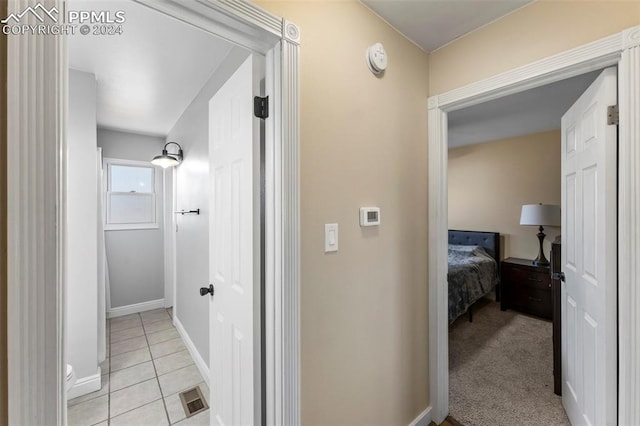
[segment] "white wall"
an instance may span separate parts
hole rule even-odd
[[[160,228],[156,229],[128,230],[120,230],[106,231],[106,248],[110,281],[111,308],[121,307],[160,299],[164,298],[164,275],[163,206],[158,209]],[[160,154],[165,141],[163,137],[141,135],[106,129],[98,129],[97,136],[97,143],[102,149],[103,158],[110,158],[143,161],[149,162],[153,157]],[[158,195],[162,197],[163,190],[161,186]]]
[[[208,103],[210,99],[247,57],[248,53],[238,48],[233,48],[223,63],[214,73],[169,133],[167,140],[180,143],[184,151],[184,160],[177,168],[177,192],[176,206],[178,210],[188,210],[200,208],[201,215],[177,215],[176,252],[176,293],[175,316],[181,323],[204,361],[209,363],[209,324],[208,297],[199,296],[199,288],[209,284],[209,225],[209,170],[208,147]]]
[[[70,69],[69,82],[68,170],[67,175],[67,320],[67,362],[72,365],[80,382],[90,376],[97,375],[97,390],[100,386],[100,372],[98,364],[98,319],[96,314],[98,306],[97,283],[97,205],[96,84],[94,75]]]

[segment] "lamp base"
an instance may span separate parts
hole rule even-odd
[[[539,240],[539,253],[536,259],[533,260],[532,263],[535,266],[549,266],[550,262],[546,258],[543,251],[543,242],[545,237],[543,225],[539,227],[539,232],[537,236]]]

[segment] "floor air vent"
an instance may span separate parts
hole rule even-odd
[[[187,418],[206,410],[208,406],[198,385],[196,387],[185,391],[179,394],[181,402]]]

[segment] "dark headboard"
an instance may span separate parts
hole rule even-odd
[[[467,231],[461,230],[448,230],[448,243],[458,245],[475,245],[483,247],[487,252],[490,255],[500,264],[500,234],[493,232]]]

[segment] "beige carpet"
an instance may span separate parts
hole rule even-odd
[[[510,311],[501,312],[496,301],[483,300],[474,307],[473,323],[469,323],[467,315],[460,317],[450,328],[449,339],[450,385],[450,415],[466,426],[501,425],[570,425],[561,403],[561,398],[553,393],[552,352],[552,323]]]

